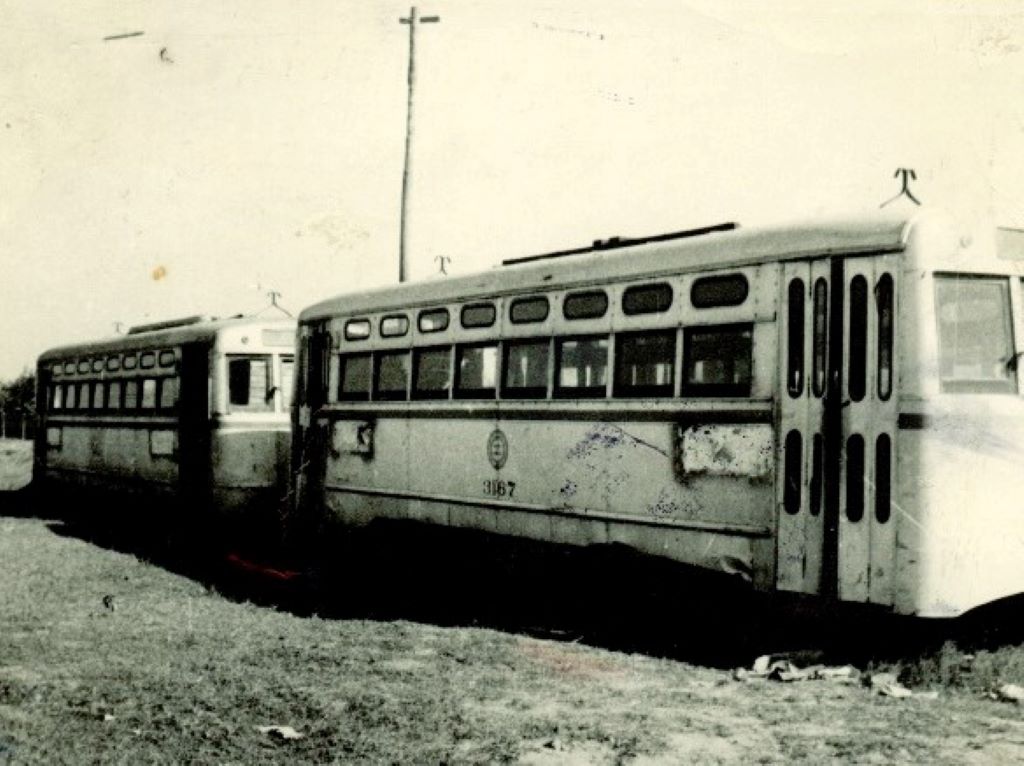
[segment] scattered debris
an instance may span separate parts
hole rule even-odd
[[[115,716],[109,713],[105,713],[101,719],[105,722],[111,722],[115,720],[116,720]]]
[[[113,612],[117,610],[116,609],[115,597],[111,594],[103,595],[102,602],[103,606],[109,611]]]
[[[295,730],[293,727],[285,725],[272,725],[270,726],[258,726],[256,727],[260,732],[280,741],[297,740],[303,738],[304,735]]]
[[[802,669],[787,657],[774,657],[770,655],[763,655],[756,659],[751,669],[739,668],[733,673],[736,680],[768,679],[783,682],[790,682],[808,680],[828,680],[841,683],[855,683],[859,678],[858,671],[851,666],[830,667],[823,665],[815,665]]]

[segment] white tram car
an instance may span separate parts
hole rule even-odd
[[[40,356],[37,369],[40,424],[35,453],[34,481],[47,496],[60,498],[60,507],[70,518],[90,515],[90,494],[98,494],[104,502],[127,501],[133,517],[141,521],[158,521],[151,501],[177,502],[179,513],[203,520],[209,511],[240,519],[270,512],[280,503],[287,484],[290,403],[293,391],[295,320],[283,319],[235,318],[218,320],[192,317],[131,328],[127,334],[106,340],[52,349]]]
[[[304,310],[299,321],[299,371],[293,445],[300,508],[311,515],[358,526],[379,518],[403,519],[570,545],[623,544],[646,554],[744,576],[757,588],[881,605],[898,613],[945,618],[1024,590],[1024,397],[1017,361],[1024,352],[1023,262],[1001,256],[996,244],[1013,233],[971,232],[928,215],[746,230],[728,226],[632,241],[611,240],[588,249],[528,258],[476,275],[339,296]]]

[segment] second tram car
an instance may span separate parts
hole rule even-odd
[[[152,517],[155,501],[175,502],[180,514],[206,520],[213,511],[219,518],[236,518],[243,532],[246,520],[267,519],[280,502],[287,483],[290,405],[293,389],[295,320],[240,318],[215,320],[195,317],[131,328],[125,336],[53,349],[40,356],[37,373],[39,424],[33,480],[46,495],[60,495],[60,506],[70,518],[90,514],[92,489],[102,502],[122,503],[139,522],[168,520]]]
[[[308,308],[299,319],[299,380],[292,449],[302,512],[357,526],[380,518],[403,519],[570,545],[623,544],[646,554],[744,576],[754,587],[880,605],[898,613],[946,617],[1024,590],[1024,390],[1017,363],[1024,353],[1023,265],[999,257],[992,232],[968,235],[928,215],[911,219],[877,217],[834,224],[694,232],[528,259],[477,275],[340,296]]]

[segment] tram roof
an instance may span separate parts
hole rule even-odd
[[[40,355],[39,363],[71,356],[116,351],[132,351],[199,341],[212,340],[227,330],[249,326],[281,327],[295,323],[295,319],[281,318],[260,318],[251,316],[216,319],[204,319],[185,324],[177,324],[147,331],[139,331],[92,341],[55,347],[47,350]]]
[[[546,290],[606,280],[625,279],[710,268],[716,269],[813,256],[848,255],[903,250],[913,216],[877,214],[865,217],[744,229],[718,230],[698,237],[639,244],[508,265],[470,275],[440,280],[412,283],[334,296],[307,308],[300,314],[299,321],[315,321],[333,316],[409,307],[490,295],[514,294],[532,290]]]

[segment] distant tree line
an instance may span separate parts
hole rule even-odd
[[[32,438],[35,432],[36,414],[36,404],[35,400],[36,378],[34,372],[26,370],[14,380],[0,383],[0,437],[9,438]]]

